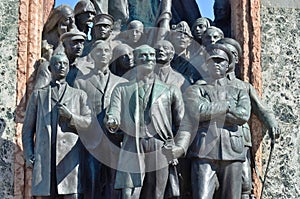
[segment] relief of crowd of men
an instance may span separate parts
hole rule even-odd
[[[80,0],[73,9],[67,5],[62,5],[53,9],[43,29],[42,58],[37,61],[33,84],[34,88],[27,106],[22,136],[26,166],[33,168],[32,183],[32,195],[38,198],[98,199],[179,198],[210,199],[214,198],[245,199],[250,198],[252,193],[251,148],[251,134],[248,123],[251,113],[255,114],[268,129],[271,138],[275,138],[278,130],[275,118],[271,110],[266,107],[250,84],[239,79],[240,62],[242,55],[242,48],[236,40],[230,37],[230,18],[228,14],[228,1],[216,1],[214,6],[215,12],[215,22],[201,16],[199,10],[194,7],[196,1],[140,1],[134,0],[122,1],[96,1]],[[189,13],[183,10],[197,11]]]

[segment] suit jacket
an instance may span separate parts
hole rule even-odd
[[[139,139],[141,135],[139,133],[139,114],[138,91],[138,85],[136,81],[132,81],[125,83],[119,84],[114,90],[112,95],[111,102],[107,112],[107,118],[111,117],[116,119],[120,125],[120,129],[124,132],[124,136],[118,167],[115,188],[138,187],[142,186],[141,177],[141,173],[143,170],[144,163],[139,149]],[[152,89],[149,101],[151,105],[149,112],[152,124],[156,134],[156,138],[164,142],[168,139],[172,139],[173,137],[172,124],[175,124],[175,128],[178,128],[184,113],[183,101],[180,90],[175,85],[168,85],[156,79],[155,80]]]
[[[158,68],[157,66],[156,70],[157,78],[163,82],[170,85],[174,85],[181,89],[182,93],[183,93],[190,84],[179,72],[177,72],[170,67],[164,68]],[[161,74],[162,73],[164,74]]]
[[[189,149],[188,156],[195,158],[203,158],[217,160],[244,160],[243,148],[244,146],[242,134],[241,125],[247,122],[250,116],[250,102],[249,95],[244,90],[235,88],[228,85],[226,77],[217,82],[217,85],[210,85],[197,82],[196,84],[188,88],[184,96],[185,106],[186,112],[179,131],[186,132],[190,132],[192,144]]]
[[[110,100],[112,93],[113,90],[117,84],[122,83],[128,81],[125,79],[117,76],[110,72],[108,72],[108,78],[106,84],[107,85],[101,85],[100,82],[99,78],[100,78],[98,75],[94,74],[89,77],[85,79],[77,79],[75,82],[74,87],[82,90],[86,92],[88,96],[91,107],[95,114],[97,115],[107,108],[106,107],[110,104]]]
[[[56,171],[58,194],[64,194],[83,193],[83,185],[81,180],[83,176],[82,170],[81,155],[82,145],[77,134],[76,127],[87,128],[91,121],[91,112],[86,102],[87,98],[86,94],[82,91],[72,88],[67,85],[64,93],[61,99],[60,103],[65,105],[72,113],[72,118],[68,120],[64,118],[59,118],[58,123],[54,124],[51,123],[51,85],[40,89],[34,90],[31,96],[28,104],[22,132],[22,139],[24,150],[25,160],[28,162],[33,155],[35,157],[32,180],[32,194],[36,196],[45,196],[50,195],[51,175],[51,147],[52,127],[57,124],[56,147]]]
[[[110,103],[113,90],[119,83],[122,83],[127,81],[126,79],[119,77],[108,71],[108,78],[105,84],[101,85],[100,78],[98,74],[92,74],[88,76],[88,78],[76,80],[74,86],[86,92],[88,97],[89,105],[93,113],[93,115],[97,117],[97,120],[93,120],[92,126],[87,133],[80,134],[80,137],[84,145],[92,155],[102,162],[107,162],[107,164],[112,164],[109,166],[114,167],[111,165],[116,165],[116,156],[118,156],[117,150],[112,149],[116,146],[113,144],[120,145],[120,136],[116,136],[112,135],[106,131],[106,127],[104,127],[103,122],[106,110]],[[105,155],[103,154],[106,150]]]
[[[249,83],[236,78],[235,74],[236,73],[233,72],[229,73],[227,77],[229,78],[228,84],[236,88],[242,89],[246,91],[250,98],[251,104],[251,110],[263,123],[263,124],[267,126],[267,128],[277,127],[277,123],[274,115],[272,111],[268,108],[265,105],[261,100],[258,95],[254,87]],[[246,146],[247,146],[251,147],[252,145],[250,128],[247,122],[242,127],[245,147]]]

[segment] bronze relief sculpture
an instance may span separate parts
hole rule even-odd
[[[216,17],[212,27],[209,19],[201,17],[200,13],[181,13],[189,6],[188,10],[195,9],[195,1],[147,0],[149,1],[125,0],[120,2],[103,0],[98,1],[80,0],[73,11],[67,4],[54,9],[43,30],[43,56],[36,80],[36,85],[28,106],[23,129],[23,141],[26,165],[33,168],[33,183],[32,192],[34,196],[56,198],[68,195],[72,198],[207,198],[249,198],[252,193],[251,166],[249,152],[251,148],[251,133],[247,124],[250,114],[254,113],[268,128],[272,138],[278,137],[278,128],[273,113],[262,103],[252,85],[239,79],[239,60],[243,52],[237,41],[225,37],[230,30],[219,25],[225,16]],[[221,12],[216,0],[215,11]],[[76,169],[71,171],[71,164]]]

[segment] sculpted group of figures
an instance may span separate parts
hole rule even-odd
[[[223,198],[236,199],[250,197],[252,186],[250,159],[251,143],[251,133],[247,123],[252,112],[268,127],[270,135],[273,139],[277,131],[277,124],[271,111],[265,107],[252,86],[236,77],[242,52],[240,45],[236,40],[226,37],[221,29],[211,25],[211,21],[201,17],[194,1],[173,1],[168,0],[154,1],[91,1],[80,0],[73,11],[68,5],[61,5],[53,10],[43,30],[42,57],[38,62],[35,74],[34,89],[27,105],[22,136],[26,165],[33,168],[32,183],[32,195],[38,198],[85,198],[89,199],[114,198],[192,198],[196,199]],[[190,22],[180,21],[174,25],[171,21],[181,15],[185,17]],[[192,16],[185,12],[187,5],[198,14]],[[221,9],[215,3],[215,10]]]

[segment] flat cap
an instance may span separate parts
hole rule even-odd
[[[62,42],[67,39],[74,40],[83,40],[83,42],[86,38],[86,34],[82,32],[80,32],[77,28],[73,28],[75,29],[72,29],[68,32],[65,33],[61,35],[60,39]]]
[[[94,24],[94,26],[101,24],[107,24],[112,25],[114,24],[114,20],[113,16],[112,16],[108,14],[99,14],[95,16],[93,20]]]

